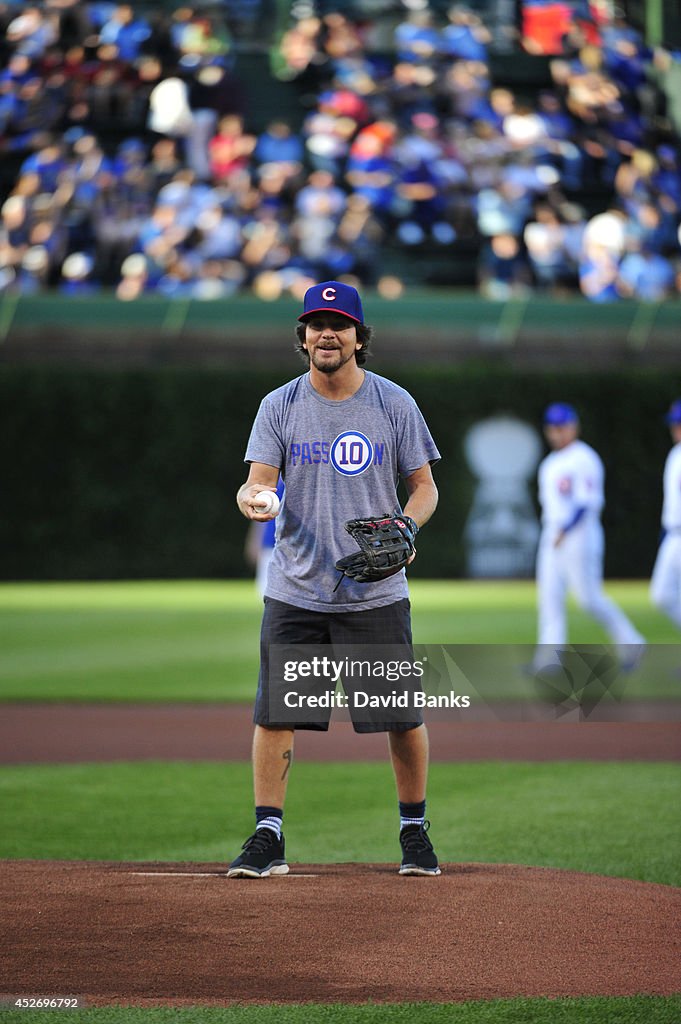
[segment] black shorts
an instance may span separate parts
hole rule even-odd
[[[316,709],[313,721],[271,721],[270,716],[270,645],[399,645],[411,649],[412,639],[410,609],[410,601],[406,599],[374,609],[354,612],[313,612],[266,597],[261,629],[260,654],[260,671],[253,720],[258,725],[274,727],[328,731],[331,709]],[[356,733],[399,732],[411,730],[421,725],[423,720],[417,708],[408,713],[411,721],[368,721],[365,715],[354,714],[349,707]]]

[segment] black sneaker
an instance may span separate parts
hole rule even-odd
[[[227,877],[245,877],[256,878],[288,874],[289,868],[285,859],[285,843],[283,833],[279,839],[274,831],[268,828],[260,828],[243,845],[242,852],[229,866]]]
[[[437,857],[430,840],[427,835],[430,825],[430,821],[426,821],[421,825],[407,825],[400,831],[400,842],[403,855],[399,873],[403,875],[440,875],[440,870]]]

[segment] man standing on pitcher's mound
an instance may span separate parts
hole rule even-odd
[[[417,404],[403,388],[364,369],[373,329],[364,323],[361,299],[355,287],[329,280],[308,289],[297,328],[298,350],[310,370],[264,397],[254,423],[244,459],[251,469],[237,496],[238,507],[247,520],[266,521],[278,514],[276,543],[265,591],[261,637],[259,681],[254,713],[253,763],[256,828],[228,869],[228,877],[264,877],[288,872],[282,828],[283,810],[296,728],[327,729],[331,709],[301,721],[271,714],[270,673],[274,652],[299,644],[330,650],[336,645],[403,645],[411,649],[410,605],[404,567],[415,558],[415,534],[432,516],[439,498],[430,467],[441,458]],[[425,819],[428,760],[428,735],[418,709],[405,720],[375,721],[353,713],[355,732],[387,732],[398,797],[400,819],[401,875],[438,875],[440,871]],[[267,494],[275,490],[280,473],[285,482],[284,501],[266,511]],[[401,511],[396,485],[402,477],[409,497]],[[305,678],[295,683],[298,691],[305,689]]]

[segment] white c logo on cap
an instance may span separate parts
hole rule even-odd
[[[325,288],[322,294],[322,298],[326,301],[334,301],[336,298],[336,288]]]

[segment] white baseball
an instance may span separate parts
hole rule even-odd
[[[275,492],[263,490],[256,494],[254,500],[259,512],[268,514],[277,515],[280,508],[280,500]]]

